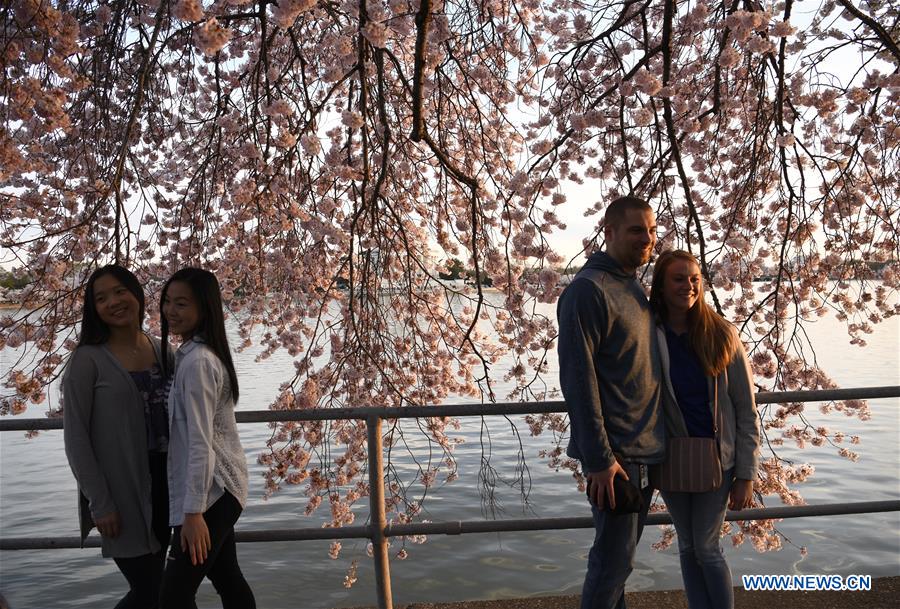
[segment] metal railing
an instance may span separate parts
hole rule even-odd
[[[329,420],[365,420],[367,427],[370,493],[369,500],[369,524],[336,528],[271,529],[235,532],[237,542],[261,542],[366,538],[372,541],[376,585],[379,609],[392,609],[392,598],[387,539],[400,536],[437,534],[454,535],[477,533],[589,528],[594,526],[591,517],[455,521],[434,523],[391,524],[386,521],[384,491],[382,423],[385,419],[539,414],[567,412],[563,401],[400,407],[370,407],[276,411],[242,411],[235,413],[238,423]],[[727,512],[726,520],[751,520],[900,511],[900,499],[853,503],[757,508]],[[890,398],[900,396],[900,386],[785,392],[761,392],[756,394],[756,404]],[[0,550],[81,548],[79,537],[0,538]],[[0,432],[62,429],[62,419],[14,419],[0,419]],[[671,524],[668,513],[648,514],[646,525]],[[100,547],[100,539],[93,535],[85,541],[84,547]]]

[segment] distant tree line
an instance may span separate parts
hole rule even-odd
[[[23,288],[33,281],[30,276],[22,269],[14,269],[12,270],[0,269],[0,288],[18,290]]]
[[[452,281],[461,279],[465,279],[467,283],[474,283],[475,272],[474,269],[466,269],[462,261],[457,258],[453,258],[447,262],[445,273],[439,270],[438,275],[440,279],[445,280]],[[492,286],[493,282],[486,272],[482,271],[479,274],[479,280],[480,284],[488,287]]]

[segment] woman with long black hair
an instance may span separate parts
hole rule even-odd
[[[238,381],[225,331],[222,300],[218,282],[211,272],[196,268],[184,268],[175,273],[164,286],[161,299],[163,344],[170,333],[180,336],[182,343],[176,353],[174,371],[167,369],[166,374],[174,376],[169,402],[171,440],[169,453],[170,523],[175,529],[161,589],[160,605],[162,609],[193,608],[197,588],[205,577],[209,578],[222,599],[223,606],[230,609],[255,609],[254,596],[238,565],[234,529],[247,499],[248,471],[236,424],[234,410],[239,394]]]
[[[117,609],[150,609],[156,607],[169,537],[166,461],[168,440],[167,397],[168,386],[162,372],[165,362],[160,343],[142,330],[145,308],[144,291],[134,274],[117,264],[98,268],[89,278],[85,291],[82,322],[78,346],[68,360],[63,378],[65,452],[79,487],[79,511],[83,541],[93,525],[100,531],[103,556],[113,558],[129,584],[130,590],[116,605]]]

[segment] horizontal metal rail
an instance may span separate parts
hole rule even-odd
[[[455,535],[477,533],[568,529],[587,529],[595,527],[592,517],[512,519],[496,521],[491,520],[404,524],[392,524],[387,527],[386,536],[433,534]],[[736,511],[727,511],[725,520],[734,521],[764,520],[816,516],[823,516],[900,511],[900,499],[878,501],[755,508]],[[655,512],[647,515],[646,525],[664,525],[673,523],[669,512]]]
[[[371,416],[388,419],[539,414],[567,412],[564,401],[523,402],[483,404],[449,404],[422,406],[390,407],[320,408],[301,410],[252,410],[235,412],[238,423],[263,423],[287,421],[339,420],[366,419]],[[754,395],[757,404],[875,399],[900,397],[900,386],[882,386],[875,387],[779,392],[759,392]],[[12,418],[0,418],[0,432],[63,429],[62,417],[48,418]]]
[[[564,517],[560,518],[538,518],[433,522],[429,523],[389,524],[384,529],[384,537],[397,537],[415,535],[454,535],[488,533],[575,529],[594,528],[592,517]],[[900,499],[878,501],[756,508],[726,512],[726,521],[766,520],[818,516],[829,516],[900,511]],[[273,529],[236,531],[236,542],[249,543],[372,538],[374,529],[370,524],[336,528],[329,527],[321,528]],[[69,549],[82,547],[78,536],[52,538],[36,537],[0,538],[0,551],[23,550]],[[666,512],[656,512],[647,515],[646,526],[672,524],[671,516]],[[100,548],[100,537],[93,535],[85,540],[83,547]]]

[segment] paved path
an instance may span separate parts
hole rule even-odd
[[[875,579],[871,591],[861,592],[836,592],[828,591],[806,592],[749,592],[739,588],[735,588],[735,609],[900,609],[900,576]],[[407,605],[395,605],[394,609],[578,609],[578,595],[485,601],[472,601],[453,603],[415,603]],[[687,609],[687,604],[682,590],[635,592],[626,594],[628,609]]]

